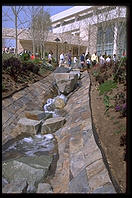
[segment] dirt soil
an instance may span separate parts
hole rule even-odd
[[[6,98],[10,96],[16,92],[17,92],[33,83],[34,83],[49,75],[52,72],[48,70],[46,71],[44,72],[46,73],[44,73],[40,75],[41,74],[36,74],[30,71],[20,73],[20,75],[18,77],[18,82],[15,82],[13,78],[9,74],[4,71],[2,71],[2,85],[4,85],[4,89],[2,91],[2,99]]]
[[[93,76],[92,73],[95,69],[96,68],[91,68],[89,72],[91,80],[91,94],[90,92],[91,100],[91,105],[93,121],[96,129],[97,134],[98,134],[101,145],[104,151],[111,171],[112,175],[113,176],[120,187],[122,193],[126,193],[126,161],[124,161],[125,152],[124,150],[126,146],[125,145],[121,146],[121,136],[125,135],[126,133],[126,117],[121,117],[119,112],[116,112],[114,108],[110,108],[107,112],[108,113],[104,114],[105,110],[105,106],[103,100],[103,95],[99,96],[99,92],[97,88],[99,84],[98,83]],[[118,87],[113,89],[109,94],[109,96],[113,96],[117,93],[121,91],[125,92],[126,86],[125,88],[123,84],[118,84]],[[111,102],[112,104],[112,99]]]

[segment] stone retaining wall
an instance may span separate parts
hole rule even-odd
[[[2,143],[4,144],[9,140],[13,138],[12,131],[15,126],[20,118],[24,117],[24,114],[25,110],[42,110],[43,108],[43,104],[45,104],[48,98],[53,97],[53,95],[57,94],[57,90],[54,89],[53,84],[53,74],[50,74],[50,75],[43,79],[18,92],[14,94],[10,97],[3,100],[2,101]]]

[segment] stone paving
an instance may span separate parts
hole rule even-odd
[[[68,113],[66,116],[66,123],[62,128],[55,132],[55,135],[58,141],[59,159],[57,163],[57,167],[56,172],[54,178],[50,181],[53,188],[53,193],[116,193],[116,192],[112,183],[105,165],[103,159],[101,152],[95,141],[95,140],[92,128],[91,112],[89,104],[89,95],[90,81],[89,76],[87,72],[83,72],[82,77],[82,86],[75,92],[73,94],[69,99],[66,106],[64,108]]]

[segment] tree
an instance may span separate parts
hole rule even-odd
[[[22,20],[21,17],[23,15],[21,15],[24,8],[24,6],[8,6],[4,9],[3,7],[2,12],[2,22],[6,22],[8,21],[12,22],[14,27],[15,27],[15,35],[16,47],[15,54],[17,58],[18,50],[18,38],[21,33],[25,30],[25,27],[18,32],[19,27],[21,27],[22,28],[24,24],[27,24],[28,20]]]
[[[31,18],[30,28],[33,44],[33,52],[35,55],[36,49],[37,47],[37,51],[39,51],[41,55],[41,58],[44,57],[45,52],[44,48],[45,50],[45,43],[47,39],[50,26],[51,22],[50,20],[50,16],[48,12],[44,10],[43,6],[35,8],[32,5]]]

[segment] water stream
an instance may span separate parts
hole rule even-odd
[[[2,152],[2,160],[5,161],[12,159],[18,158],[24,156],[30,156],[41,155],[50,153],[54,151],[56,145],[56,141],[53,135],[52,134],[48,134],[44,135],[38,134],[33,137],[29,136],[30,137],[25,137],[19,140],[16,139],[16,141]]]
[[[19,161],[20,158],[22,157],[26,157],[27,162],[29,160],[32,155],[32,157],[41,156],[53,156],[53,159],[49,170],[48,175],[54,175],[56,168],[58,157],[58,146],[57,141],[54,134],[46,134],[42,135],[42,134],[31,135],[25,134],[27,135],[22,134],[21,137],[18,137],[13,140],[11,144],[11,142],[6,145],[7,146],[4,145],[2,149],[2,162],[4,163],[9,162],[15,159]],[[66,105],[67,99],[63,94],[61,94],[52,99],[53,98],[49,98],[46,103],[43,107],[44,112],[52,114],[53,119],[55,117],[62,116],[64,115],[63,108],[62,110],[56,109],[54,104],[56,97],[62,98]],[[6,177],[3,173],[2,178],[2,185],[3,187],[8,183],[6,179]]]

